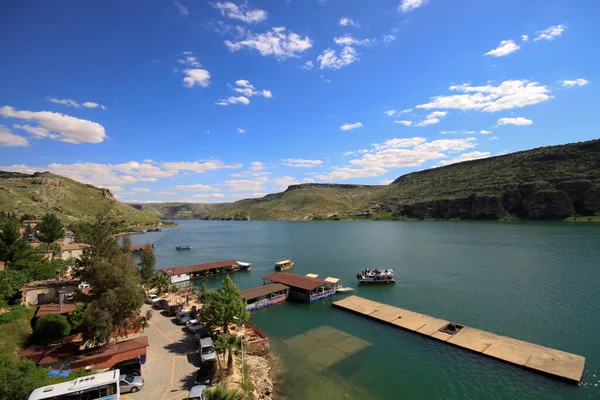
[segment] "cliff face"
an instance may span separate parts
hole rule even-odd
[[[134,204],[130,204],[130,206],[147,214],[163,219],[202,219],[210,212],[226,206],[230,203],[152,203]]]
[[[585,216],[600,215],[600,139],[586,142],[541,148],[451,165],[403,175],[387,186],[316,184],[291,185],[285,192],[269,195],[259,199],[242,200],[207,215],[208,219],[286,219],[290,220],[330,218],[366,218],[395,217],[449,219],[497,219],[509,217],[528,219],[563,219],[574,215]]]

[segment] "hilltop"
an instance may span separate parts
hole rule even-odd
[[[208,219],[272,219],[379,218],[499,219],[504,218],[547,219],[563,219],[574,215],[591,216],[600,214],[600,139],[586,142],[545,147],[477,160],[464,162],[403,175],[387,186],[336,185],[307,184],[290,186],[285,192],[268,195],[260,199],[242,200],[210,213]]]
[[[99,188],[92,185],[80,183],[70,179],[47,172],[39,172],[32,175],[0,171],[0,211],[13,212],[19,214],[32,214],[39,217],[46,213],[55,213],[67,226],[79,222],[88,222],[93,220],[98,213],[109,208],[117,221],[119,221],[128,226],[143,225],[156,225],[161,222],[158,218],[144,213],[116,200],[109,189]]]
[[[211,212],[229,205],[231,203],[180,203],[174,202],[172,203],[127,203],[132,207],[145,213],[161,219],[201,219],[208,215]]]

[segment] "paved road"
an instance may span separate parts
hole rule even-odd
[[[145,330],[144,335],[148,336],[149,342],[147,361],[142,371],[145,382],[144,388],[137,393],[120,395],[122,400],[181,400],[186,398],[193,384],[194,374],[199,365],[199,358],[197,352],[197,342],[192,334],[187,331],[184,327],[176,325],[170,318],[153,309],[153,315],[150,321],[150,326]],[[149,310],[151,306],[145,305],[143,311]]]

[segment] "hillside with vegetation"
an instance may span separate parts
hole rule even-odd
[[[37,173],[30,175],[18,173],[0,171],[0,212],[10,212],[19,215],[27,214],[39,217],[47,213],[54,213],[68,226],[78,223],[92,221],[98,213],[108,210],[111,215],[115,220],[123,225],[130,226],[155,225],[160,223],[159,218],[144,213],[116,200],[109,189],[99,188],[92,185],[80,183],[70,179],[47,172]]]
[[[546,147],[483,159],[464,162],[403,175],[387,186],[334,185],[308,184],[291,186],[283,193],[272,194],[260,199],[251,199],[239,201],[209,214],[208,219],[252,219],[283,220],[356,218],[379,219],[411,218],[420,219],[513,219],[561,219],[579,217],[585,219],[597,219],[600,212],[600,139],[586,142]]]
[[[178,203],[174,202],[172,203],[127,203],[132,207],[145,213],[161,219],[201,219],[208,215],[211,212],[229,205],[231,203]]]

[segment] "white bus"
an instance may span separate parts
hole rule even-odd
[[[29,397],[28,400],[104,400],[118,400],[120,395],[119,384],[120,370],[109,371],[80,378],[71,381],[38,388],[33,391]]]

